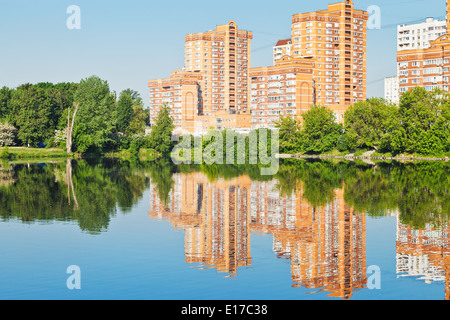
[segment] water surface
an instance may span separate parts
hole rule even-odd
[[[375,165],[349,162],[313,162],[303,161],[283,163],[276,176],[261,176],[256,166],[174,166],[169,163],[159,163],[103,159],[94,161],[74,161],[34,164],[2,164],[0,171],[0,299],[140,299],[163,300],[365,300],[387,299],[404,300],[428,299],[439,300],[450,299],[450,262],[448,217],[449,205],[449,163],[380,163]],[[72,265],[80,266],[81,290],[69,290],[66,284],[68,277],[67,268]],[[375,278],[367,271],[372,265],[378,268],[380,289],[373,289],[367,283]]]

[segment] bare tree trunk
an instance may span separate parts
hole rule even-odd
[[[71,152],[71,144],[72,144],[70,136],[70,113],[71,109],[69,106],[68,111],[67,121],[66,136],[66,150],[69,155]]]
[[[70,110],[71,112],[70,106],[68,111],[67,128],[67,136],[66,141],[67,153],[70,154],[72,153],[72,136],[75,118],[79,107],[79,103],[75,103],[74,101],[74,111],[72,117],[72,122],[70,122]]]

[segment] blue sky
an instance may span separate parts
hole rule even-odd
[[[77,82],[92,75],[96,75],[109,82],[111,89],[118,92],[129,87],[138,91],[147,103],[147,80],[168,77],[173,70],[184,66],[184,38],[186,34],[206,31],[232,20],[236,21],[239,28],[254,32],[252,46],[252,67],[272,65],[272,47],[277,40],[290,37],[291,18],[293,14],[326,9],[329,4],[338,0],[288,0],[277,2],[264,0],[252,1],[244,0],[208,1],[204,0],[174,1],[130,0],[126,1],[102,0],[0,0],[0,86],[15,87],[23,83],[52,82]],[[396,75],[396,28],[398,24],[422,21],[427,17],[446,18],[445,0],[381,0],[354,0],[356,8],[366,10],[372,4],[381,8],[381,30],[368,30],[367,63],[368,96],[383,96],[383,77]],[[69,30],[65,24],[69,15],[66,11],[71,4],[81,8],[81,30]]]

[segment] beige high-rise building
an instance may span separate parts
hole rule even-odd
[[[353,0],[346,0],[338,3],[330,4],[326,10],[297,14],[293,15],[292,22],[291,54],[293,58],[306,57],[313,57],[316,61],[314,76],[316,91],[316,103],[332,108],[339,121],[343,121],[343,117],[347,107],[357,102],[366,100],[366,44],[368,12],[354,8]]]
[[[309,109],[314,103],[314,91],[313,72],[315,63],[314,59],[304,58],[294,58],[287,55],[275,62],[275,66],[255,68],[252,68],[250,72],[251,80],[251,99],[250,103],[251,125],[251,129],[268,128],[273,129],[280,116],[292,116],[301,119],[301,114]]]
[[[212,115],[219,111],[226,111],[232,114],[247,113],[247,104],[250,98],[249,85],[249,77],[251,41],[253,37],[252,32],[239,30],[237,24],[231,20],[228,24],[217,26],[216,30],[206,32],[186,35],[185,44],[185,70],[189,72],[199,72],[202,76],[201,84],[203,100],[200,114],[207,115]]]
[[[201,108],[201,97],[202,91],[200,85],[201,85],[202,75],[198,73],[183,72],[177,68],[168,79],[161,79],[149,81],[150,101],[150,119],[151,125],[154,125],[160,108],[164,103],[170,105],[171,115],[174,120],[174,124],[178,132],[191,132],[195,131],[198,112]]]
[[[175,125],[177,133],[205,134],[210,128],[248,131],[252,128],[271,127],[280,115],[300,115],[314,104],[324,105],[332,109],[338,122],[343,122],[346,109],[357,102],[366,100],[366,41],[368,12],[354,9],[352,0],[346,0],[328,6],[327,10],[292,15],[292,39],[280,40],[274,48],[273,54],[274,66],[251,69],[251,42],[253,38],[252,32],[240,30],[234,21],[218,26],[213,30],[201,33],[189,34],[185,36],[185,67],[166,79],[148,81],[151,92],[150,110],[152,120],[163,103],[167,103],[173,111]],[[280,86],[269,90],[251,90],[250,85]],[[166,83],[172,83],[175,77],[179,83],[172,88]],[[168,95],[161,99],[157,98],[158,91]],[[290,69],[302,69],[297,72],[286,71],[288,64]],[[185,80],[190,83],[193,78],[198,82],[186,85]],[[294,86],[289,85],[295,80]]]
[[[168,104],[171,109],[175,127],[175,134],[204,134],[210,129],[229,129],[233,130],[250,128],[250,117],[247,104],[250,100],[249,77],[251,41],[253,37],[251,32],[240,30],[234,21],[230,21],[228,24],[217,26],[216,30],[186,35],[185,42],[185,65],[183,70],[177,70],[167,79],[150,80],[148,85],[150,90],[150,116],[152,125],[162,104]]]

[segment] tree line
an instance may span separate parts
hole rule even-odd
[[[439,156],[450,155],[450,94],[437,89],[430,92],[418,87],[403,94],[398,105],[390,103],[380,98],[373,98],[359,102],[348,108],[344,116],[344,124],[338,124],[331,109],[323,106],[314,106],[302,115],[302,119],[290,117],[281,117],[276,126],[280,131],[280,152],[288,154],[300,153],[311,154],[321,154],[337,150],[341,152],[354,152],[358,150],[375,150],[381,153],[394,155],[405,154],[414,154]]]
[[[120,148],[128,148],[135,135],[142,135],[149,122],[148,113],[144,108],[143,102],[137,91],[130,89],[125,89],[117,96],[116,92],[110,90],[108,82],[96,76],[92,76],[77,83],[50,83],[24,84],[16,88],[4,87],[0,89],[0,146],[13,146],[66,148],[67,142],[67,129],[74,112],[75,104],[78,112],[74,118],[72,137],[73,141],[71,151],[83,153],[92,152],[103,152]]]
[[[168,105],[162,105],[149,135],[144,134],[149,122],[149,113],[144,109],[142,100],[138,93],[130,89],[123,90],[117,98],[117,93],[111,92],[108,82],[93,76],[76,83],[51,83],[25,84],[13,89],[3,87],[0,91],[0,146],[9,145],[40,147],[64,147],[71,143],[71,151],[82,153],[103,152],[125,148],[135,154],[142,148],[155,150],[157,155],[168,158],[175,144],[172,140],[173,122]],[[450,156],[450,94],[437,89],[431,92],[419,87],[402,94],[399,105],[390,103],[380,98],[373,98],[356,103],[348,108],[344,116],[344,123],[338,123],[332,110],[328,107],[317,105],[313,106],[299,118],[283,115],[276,123],[276,127],[279,131],[280,153],[293,154],[299,153],[310,154],[322,154],[337,151],[343,153],[352,153],[361,150],[373,150],[387,155],[412,154],[439,156]],[[203,143],[204,149],[208,145]]]

